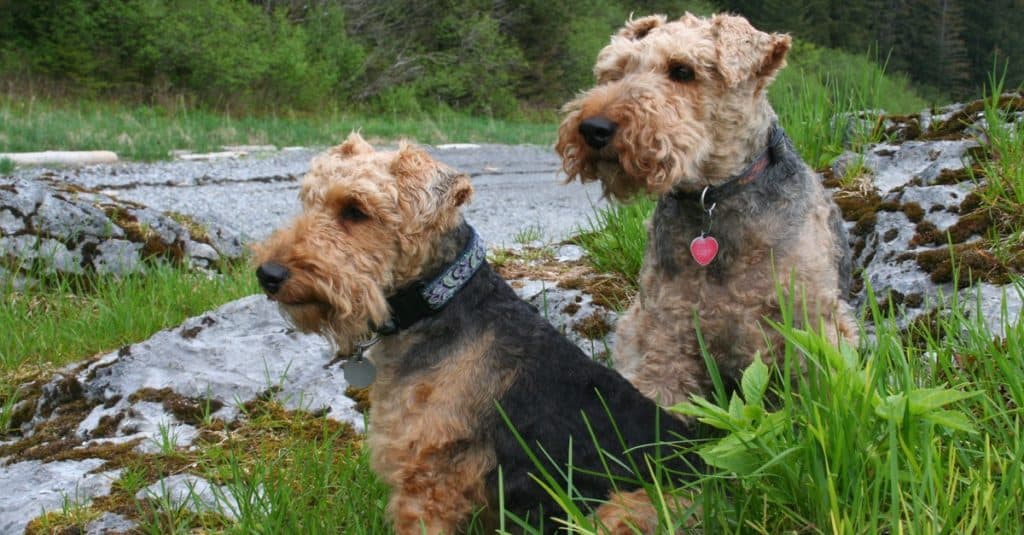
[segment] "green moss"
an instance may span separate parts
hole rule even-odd
[[[911,222],[916,223],[921,222],[925,214],[924,209],[917,203],[912,202],[902,205],[901,210]]]
[[[958,244],[948,248],[939,248],[918,253],[916,257],[918,266],[929,274],[931,281],[939,285],[956,281],[959,288],[967,287],[975,282],[982,281],[997,285],[1010,284],[1014,275],[1019,275],[1024,264],[1019,259],[1022,255],[1015,256],[1011,262],[1004,262],[986,248],[986,244],[979,241],[967,244]]]
[[[204,243],[210,245],[211,243],[208,229],[202,224],[195,220],[192,216],[173,211],[169,211],[164,214],[176,222],[182,225],[189,233],[193,241]]]
[[[210,415],[224,406],[223,402],[215,399],[208,399],[188,398],[166,387],[161,389],[145,388],[138,390],[129,397],[129,401],[133,403],[144,401],[159,403],[168,412],[174,415],[180,422],[195,426],[199,426],[209,419]]]

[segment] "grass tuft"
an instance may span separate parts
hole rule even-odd
[[[986,127],[981,141],[986,150],[982,152],[980,160],[980,176],[976,175],[973,166],[967,166],[967,170],[979,185],[977,192],[982,201],[990,210],[992,219],[997,223],[998,229],[1003,236],[1000,241],[1019,250],[1024,237],[1024,161],[1024,116],[1013,117],[1014,112],[1019,114],[1024,105],[1018,97],[1004,102],[1003,93],[1005,73],[998,77],[994,71],[990,78],[990,92],[985,98],[984,116]]]
[[[5,158],[0,158],[0,176],[9,175],[13,173],[16,168],[15,163],[9,158],[3,157]]]
[[[596,211],[588,221],[588,228],[580,233],[574,240],[587,251],[589,261],[598,271],[622,274],[631,283],[636,287],[647,241],[646,222],[654,207],[654,201],[648,198],[639,198],[631,203],[615,205]]]

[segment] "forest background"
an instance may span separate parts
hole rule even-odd
[[[591,69],[596,52],[631,14],[665,13],[674,18],[686,11],[705,14],[723,10],[743,14],[762,30],[791,32],[798,40],[794,53],[825,65],[839,57],[825,49],[840,49],[878,61],[891,74],[902,73],[926,100],[937,103],[978,95],[993,69],[1006,69],[1006,87],[1015,87],[1024,81],[1024,0],[874,0],[855,2],[841,0],[695,1],[585,0],[580,2],[451,0],[0,0],[0,80],[9,95],[111,99],[155,106],[177,103],[233,113],[358,111],[412,114],[451,110],[494,117],[550,120],[560,104],[592,82]]]

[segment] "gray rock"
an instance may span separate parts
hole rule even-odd
[[[0,206],[7,207],[19,215],[25,217],[32,215],[44,201],[47,196],[47,189],[40,184],[32,181],[17,181],[9,179],[0,180],[0,202]]]
[[[901,145],[877,144],[862,155],[847,152],[838,159],[834,168],[838,175],[844,175],[851,162],[861,158],[864,166],[873,174],[875,187],[883,194],[887,193],[900,186],[905,186],[911,179],[918,178],[926,185],[931,185],[943,170],[958,170],[964,168],[964,160],[968,150],[979,145],[975,140],[957,140],[953,141],[907,141]]]
[[[213,485],[206,479],[188,474],[178,474],[163,479],[139,491],[136,495],[136,499],[149,501],[158,507],[173,510],[183,508],[199,513],[206,512],[215,512],[232,519],[237,518],[238,502],[226,486]]]
[[[167,217],[152,210],[146,209],[132,209],[127,212],[136,219],[137,223],[145,228],[149,232],[155,233],[163,244],[170,245],[187,240],[189,237],[188,233],[182,225]]]
[[[41,268],[46,272],[80,274],[90,270],[100,274],[121,275],[146,271],[142,253],[162,255],[167,259],[204,269],[214,268],[218,260],[239,258],[245,253],[239,233],[229,228],[210,225],[202,230],[202,236],[192,236],[186,227],[165,214],[97,191],[64,191],[65,185],[51,183],[47,174],[33,180],[17,179],[0,179],[0,259],[24,269]]]
[[[138,524],[118,514],[108,512],[104,512],[100,517],[89,523],[86,527],[86,535],[120,535],[134,532]]]
[[[142,244],[124,240],[112,239],[101,242],[97,247],[97,253],[92,260],[96,273],[119,275],[125,275],[144,271],[141,256]]]
[[[1008,328],[1014,328],[1021,320],[1021,313],[1024,306],[1024,286],[1011,285],[1003,287],[982,283],[974,287],[961,290],[958,297],[962,303],[966,304],[966,309],[973,314],[976,320],[995,336],[1006,338]]]
[[[1004,289],[984,283],[958,292],[951,283],[935,284],[917,262],[917,255],[927,252],[943,253],[948,246],[934,243],[929,233],[945,232],[960,221],[960,205],[978,185],[968,180],[948,185],[939,183],[944,171],[960,171],[971,162],[967,151],[979,146],[976,140],[987,128],[980,113],[963,119],[972,123],[964,125],[962,139],[925,140],[907,141],[901,144],[880,144],[867,148],[863,154],[846,153],[836,160],[833,170],[839,178],[862,165],[871,177],[875,191],[880,194],[886,208],[878,211],[870,231],[864,236],[851,236],[854,247],[863,239],[863,248],[854,265],[863,269],[862,277],[880,300],[896,308],[898,325],[906,326],[922,314],[948,305],[951,296],[978,296],[975,317],[995,333],[1002,332],[1000,299],[1005,290],[1009,321],[1016,321],[1020,313],[1020,295],[1010,286]],[[962,118],[965,105],[955,105],[933,112],[924,112],[918,118],[924,130]],[[923,229],[928,243],[918,243],[913,239],[919,228]],[[959,236],[967,244],[981,240],[984,236]],[[935,229],[918,226],[917,214]],[[891,211],[893,206],[915,216],[915,221],[910,221],[903,211]],[[864,304],[864,291],[855,297],[855,303]],[[942,136],[957,135],[943,127]]]
[[[190,446],[198,434],[195,426],[181,421],[161,403],[131,396],[145,389],[155,391],[169,390],[173,395],[203,402],[211,400],[206,418],[232,422],[240,416],[238,406],[269,392],[288,408],[327,412],[327,417],[353,425],[358,430],[363,430],[364,420],[344,393],[347,385],[339,369],[322,367],[333,357],[333,350],[322,337],[294,332],[282,317],[275,305],[260,294],[235,301],[155,335],[146,341],[128,346],[87,363],[67,367],[44,386],[35,407],[35,416],[20,429],[26,438],[59,407],[83,398],[94,407],[76,427],[81,448],[106,442],[121,443],[140,439],[135,450],[145,453]],[[103,474],[105,486],[97,485],[101,478],[86,474],[103,463],[97,460],[82,463],[32,462],[4,466],[0,459],[0,488],[15,490],[0,494],[0,533],[19,532],[32,517],[61,505],[61,492],[73,493],[77,485],[85,498],[108,492],[116,473]],[[118,418],[116,428],[96,437],[97,428],[104,416]],[[227,515],[233,510],[228,502]]]
[[[216,262],[220,260],[220,256],[214,248],[209,245],[189,240],[186,244],[185,254],[192,260],[193,264],[203,268],[210,268],[214,266]]]
[[[83,236],[93,236],[103,238],[120,238],[124,237],[124,231],[119,227],[111,222],[107,216],[100,210],[89,204],[76,202],[63,198],[63,194],[54,192],[47,195],[32,219],[33,225],[37,232],[64,241],[77,241]]]
[[[555,253],[555,259],[560,262],[574,262],[582,260],[586,255],[585,250],[580,246],[572,244],[568,244],[560,247],[558,249]]]
[[[290,409],[327,410],[330,417],[353,424],[358,429],[362,427],[362,416],[354,410],[354,402],[343,395],[347,386],[339,370],[322,368],[334,355],[329,343],[319,336],[296,333],[284,320],[274,304],[261,295],[254,295],[225,305],[199,317],[189,319],[179,327],[158,333],[148,340],[106,355],[77,374],[89,399],[102,402],[119,399],[111,408],[96,407],[78,430],[87,437],[102,416],[132,409],[151,423],[162,421],[127,401],[131,394],[143,388],[159,389],[168,387],[178,394],[189,398],[218,400],[224,406],[210,417],[231,421],[237,416],[236,403],[243,403],[266,391],[280,388],[276,395]],[[173,416],[167,415],[163,422],[175,423]]]
[[[26,461],[0,467],[0,487],[3,491],[0,501],[0,533],[9,534],[22,533],[30,520],[48,511],[60,510],[67,500],[73,503],[84,503],[93,498],[109,494],[112,484],[120,475],[120,470],[97,473],[91,473],[105,463],[97,458],[78,461],[64,461],[45,463],[38,461]]]
[[[13,235],[23,231],[26,227],[24,221],[21,217],[15,215],[11,209],[7,208],[2,208],[0,211],[0,235]]]
[[[617,316],[614,312],[593,303],[591,296],[579,290],[560,288],[554,282],[526,279],[510,281],[510,283],[520,297],[536,307],[540,314],[578,346],[591,358],[605,358],[614,344],[613,328],[617,320]]]

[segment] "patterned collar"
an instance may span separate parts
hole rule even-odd
[[[428,282],[419,281],[398,291],[395,295],[391,296],[387,299],[393,315],[390,320],[375,330],[382,335],[392,334],[398,330],[407,328],[418,321],[436,313],[451,301],[454,297],[473,277],[484,263],[486,258],[486,251],[476,231],[469,227],[471,234],[464,249],[458,258],[438,275]]]

